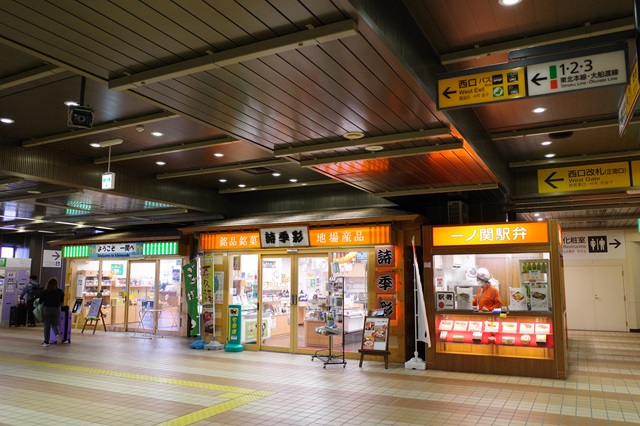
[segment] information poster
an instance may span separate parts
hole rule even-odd
[[[389,318],[385,317],[379,317],[367,316],[365,320],[361,350],[370,351],[386,351],[388,347]]]

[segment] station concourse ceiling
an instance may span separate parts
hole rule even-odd
[[[633,181],[635,161],[640,161],[638,123],[631,103],[628,124],[621,136],[619,108],[627,89],[627,78],[568,91],[548,91],[534,95],[523,87],[509,100],[444,104],[471,77],[518,68],[530,86],[553,76],[531,75],[539,64],[567,64],[607,66],[630,76],[635,50],[634,0],[524,0],[510,8],[494,0],[214,0],[7,0],[0,3],[0,117],[14,121],[0,124],[0,233],[45,232],[60,236],[142,227],[198,225],[209,221],[253,215],[388,207],[425,215],[433,225],[453,222],[448,205],[468,207],[470,221],[558,219],[564,229],[635,228],[640,212],[640,183]],[[93,114],[91,127],[70,126],[68,100],[90,108]],[[569,185],[564,173],[591,173],[619,173],[619,177],[602,176],[600,186]],[[102,190],[103,173],[115,173],[115,189]],[[622,66],[615,67],[607,58],[614,52],[624,52]],[[438,86],[449,77],[459,86]]]

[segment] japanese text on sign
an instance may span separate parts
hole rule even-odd
[[[375,249],[376,263],[376,267],[391,267],[395,266],[394,246],[376,246]]]
[[[110,244],[98,244],[90,246],[90,253],[89,257],[98,258],[127,257],[143,256],[143,243],[112,243]]]
[[[298,227],[262,229],[260,232],[261,238],[261,243],[263,248],[276,247],[284,247],[307,246],[309,245],[309,240],[307,227],[303,226]]]
[[[524,222],[520,223],[509,223],[493,225],[475,225],[459,226],[437,227],[433,227],[433,246],[440,246],[506,244],[543,243],[548,243],[548,226],[546,222]]]

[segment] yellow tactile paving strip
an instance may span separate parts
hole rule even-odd
[[[216,397],[229,400],[159,424],[162,425],[183,426],[189,425],[216,415],[239,407],[248,403],[256,401],[273,394],[273,392],[268,391],[221,385],[146,375],[137,374],[104,369],[79,366],[16,358],[0,357],[0,362],[12,363],[65,370],[89,374],[101,375],[119,378],[188,387],[225,392]]]

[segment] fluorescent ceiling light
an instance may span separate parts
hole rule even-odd
[[[0,122],[7,124],[11,124],[14,123],[14,120],[9,118],[4,117],[6,118],[0,118]]]
[[[532,108],[532,112],[537,114],[545,112],[548,109],[545,107],[537,107],[533,109]]]
[[[163,161],[156,161],[155,164],[161,166],[165,165],[167,164]]]
[[[521,2],[523,0],[498,0],[499,4],[503,6],[513,6]]]
[[[121,144],[123,141],[122,139],[116,138],[117,139],[113,139],[96,143],[92,143],[90,144],[92,147],[101,148],[113,146]]]
[[[552,141],[544,141],[540,143],[542,144],[540,145],[547,146],[552,144]]]
[[[151,132],[151,136],[152,135],[156,137],[160,137],[164,135],[162,132],[154,131],[155,132]]]

